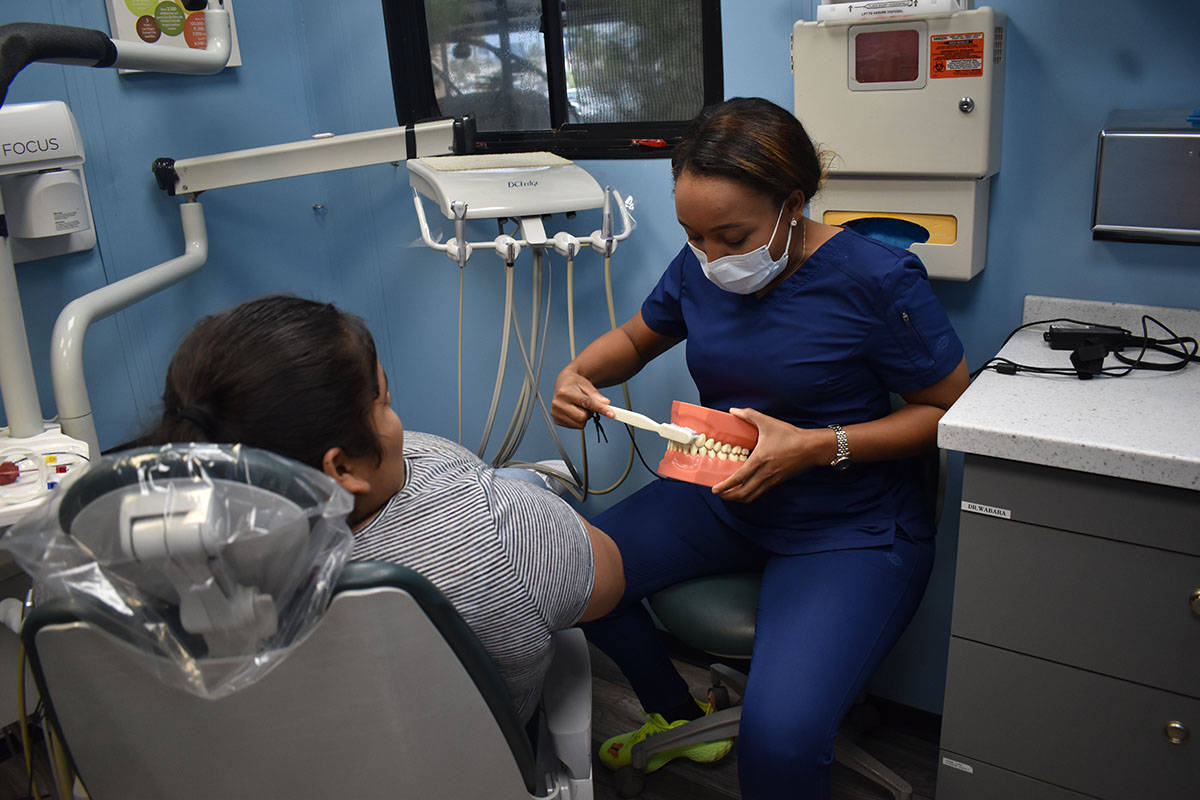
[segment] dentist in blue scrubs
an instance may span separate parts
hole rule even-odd
[[[734,474],[711,488],[658,479],[592,521],[616,541],[624,559],[626,593],[613,613],[584,627],[586,634],[623,669],[646,711],[646,724],[603,743],[599,756],[613,770],[629,762],[633,743],[713,710],[691,696],[640,601],[663,587],[709,573],[763,570],[755,639],[739,739],[739,775],[743,798],[826,798],[835,736],[841,719],[912,618],[925,589],[934,556],[932,514],[910,459],[935,448],[937,421],[969,384],[962,346],[931,289],[924,267],[912,253],[803,216],[820,184],[822,164],[809,136],[795,116],[764,99],[735,98],[702,112],[672,156],[677,218],[688,238],[634,318],[591,344],[557,376],[553,413],[558,424],[577,428],[610,402],[598,389],[625,381],[661,353],[686,340],[687,365],[704,406],[727,411],[757,426],[759,443]],[[732,747],[728,740],[671,751],[650,761],[651,771],[678,757],[715,762]],[[907,403],[894,411],[889,393],[900,394]]]

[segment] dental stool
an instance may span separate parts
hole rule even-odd
[[[282,647],[286,654],[264,649],[248,658],[227,644],[244,640],[243,631],[285,630],[290,605],[307,602],[275,592],[281,565],[301,564],[301,571],[321,579],[320,570],[297,555],[316,536],[321,517],[267,536],[226,536],[223,551],[206,542],[208,567],[173,555],[162,563],[144,558],[137,568],[109,568],[120,573],[112,582],[138,578],[140,592],[109,599],[116,608],[124,605],[135,625],[121,624],[120,614],[99,613],[97,597],[70,595],[39,604],[25,620],[21,633],[49,718],[91,800],[127,798],[591,798],[589,654],[577,629],[556,633],[556,654],[535,725],[524,726],[486,650],[437,588],[413,570],[384,562],[347,563],[336,576],[329,574],[328,601],[316,607],[312,624]],[[200,476],[170,465],[141,481],[122,467],[131,461],[100,462],[67,489],[56,517],[66,536],[88,539],[94,551],[97,525],[105,518],[111,532],[132,528],[119,510],[163,491],[180,493],[210,487],[224,492],[222,509],[251,496],[256,502],[286,506],[304,504],[304,496],[325,490],[312,485],[321,475],[277,456],[238,447],[238,464],[206,463]],[[243,676],[249,663],[252,679],[238,679],[231,691],[196,692],[178,675],[180,666],[211,676]],[[199,613],[184,591],[166,589],[182,568],[192,580],[218,589],[199,599]],[[205,510],[179,507],[144,517],[170,529],[173,520],[194,522]],[[149,625],[131,598],[159,607],[156,625]],[[261,527],[272,515],[263,505],[244,518]],[[149,631],[165,644],[157,653],[146,648],[143,636]],[[178,657],[181,647],[210,651],[192,659]],[[212,567],[212,580],[196,581],[196,570]],[[158,451],[134,451],[134,459],[157,459]],[[160,566],[167,583],[151,585]],[[256,662],[272,661],[270,669],[255,669]],[[237,608],[222,609],[219,594]]]
[[[661,590],[649,598],[649,605],[663,627],[684,645],[715,657],[749,661],[753,650],[756,611],[761,579],[760,573],[727,573],[696,578]],[[617,785],[622,797],[636,797],[644,786],[644,769],[654,754],[679,747],[738,736],[742,708],[733,702],[732,688],[739,703],[747,682],[746,675],[724,664],[714,663],[709,667],[712,684],[708,698],[718,711],[678,727],[652,736],[633,746],[630,765],[618,772]],[[854,709],[850,710],[834,743],[834,759],[888,791],[895,800],[911,800],[912,786],[852,741]],[[921,476],[922,490],[930,495],[936,529],[944,496],[946,453],[940,450],[914,460]]]

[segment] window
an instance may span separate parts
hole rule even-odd
[[[382,0],[398,121],[403,124],[430,118],[473,114],[476,120],[478,149],[482,152],[549,150],[570,158],[664,157],[702,107],[723,100],[719,0]]]

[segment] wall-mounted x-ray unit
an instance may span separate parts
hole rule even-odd
[[[850,17],[794,24],[792,44],[796,115],[831,159],[829,179],[811,203],[811,216],[826,223],[862,227],[895,220],[913,232],[911,250],[922,259],[931,277],[967,281],[985,267],[989,178],[999,170],[1004,53],[1004,17],[987,7],[971,10],[946,10],[880,19]]]

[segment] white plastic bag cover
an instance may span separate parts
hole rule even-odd
[[[68,478],[45,503],[11,528],[0,541],[35,582],[35,605],[65,599],[77,614],[156,658],[148,660],[159,679],[202,697],[222,698],[258,680],[282,660],[325,611],[337,576],[351,551],[353,538],[346,521],[353,499],[334,480],[317,470],[265,451],[240,446],[192,443],[134,450],[101,458]]]

